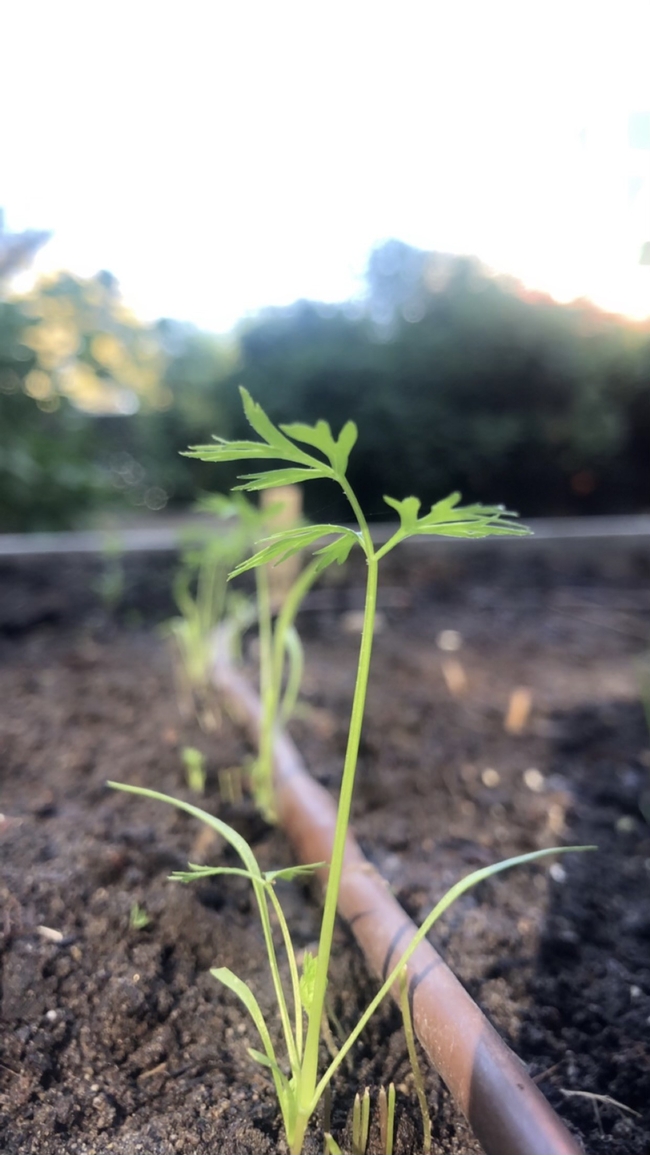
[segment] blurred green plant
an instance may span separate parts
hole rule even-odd
[[[648,733],[650,737],[650,655],[648,655],[639,663],[638,672],[641,702],[644,711]],[[650,825],[650,783],[642,790],[639,805],[642,814],[646,822]]]
[[[94,584],[97,592],[107,613],[111,614],[117,609],[124,595],[125,587],[124,551],[119,537],[109,537],[102,548],[100,573]]]
[[[131,907],[129,918],[129,924],[132,929],[139,930],[146,929],[150,924],[151,920],[143,907],[136,902]]]
[[[82,429],[83,423],[68,403],[53,394],[39,366],[37,354],[30,343],[30,334],[35,321],[24,300],[11,299],[10,278],[26,265],[47,238],[48,234],[32,232],[13,234],[6,232],[0,210],[0,531],[8,532],[31,528],[61,528],[67,525],[73,509],[79,513],[98,504],[102,489],[102,478],[95,465]]]
[[[200,795],[204,794],[206,782],[206,759],[204,754],[198,748],[186,746],[182,748],[181,753],[182,760],[185,768],[187,784],[191,791]]]
[[[356,1091],[353,1108],[352,1137],[352,1145],[353,1155],[365,1155],[369,1136],[370,1116],[370,1094],[367,1086],[362,1095]]]
[[[215,631],[226,615],[230,624],[229,638],[234,645],[239,634],[255,620],[256,609],[250,599],[228,587],[228,573],[240,561],[263,531],[266,516],[240,494],[233,494],[230,498],[217,494],[202,498],[195,506],[196,512],[207,516],[204,524],[197,524],[183,533],[185,545],[181,558],[181,564],[173,584],[173,593],[179,614],[163,626],[163,632],[172,639],[177,659],[177,675],[182,698],[190,701],[199,719],[210,687],[209,671],[215,644]]]

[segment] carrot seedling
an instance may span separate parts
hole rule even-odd
[[[267,536],[253,556],[236,566],[230,577],[265,567],[310,549],[313,557],[288,594],[273,631],[267,593],[264,632],[261,637],[263,720],[263,756],[258,767],[258,791],[273,807],[272,742],[280,700],[280,685],[288,635],[308,586],[332,563],[342,564],[355,546],[365,552],[367,579],[361,643],[317,955],[305,954],[301,974],[287,923],[275,891],[275,880],[305,873],[316,866],[263,873],[248,843],[226,823],[194,806],[150,790],[114,784],[119,789],[164,801],[198,818],[219,832],[240,856],[242,868],[194,867],[176,877],[185,882],[211,875],[235,873],[250,879],[258,906],[284,1041],[284,1055],[277,1054],[258,1002],[250,988],[225,966],[210,972],[242,1001],[257,1028],[263,1050],[250,1050],[253,1059],[271,1071],[291,1155],[302,1152],[306,1128],[325,1091],[371,1017],[399,977],[416,948],[439,917],[461,895],[477,883],[505,869],[560,852],[558,848],[522,855],[477,871],[455,884],[420,926],[378,992],[323,1073],[319,1075],[319,1053],[335,921],[369,676],[375,622],[379,563],[399,543],[419,534],[471,539],[495,535],[521,535],[529,532],[500,506],[461,505],[458,493],[439,501],[423,514],[417,497],[384,499],[399,516],[399,524],[387,542],[376,549],[365,517],[347,477],[348,458],[358,436],[355,424],[348,421],[336,440],[324,420],[313,426],[296,423],[277,428],[243,388],[244,411],[258,439],[229,442],[217,437],[214,444],[192,448],[188,455],[212,462],[251,460],[257,463],[282,462],[282,466],[242,475],[241,490],[255,491],[326,478],[340,486],[348,500],[358,527],[328,524],[298,526]],[[272,929],[272,916],[276,919],[288,963],[291,995],[288,999],[283,987]]]
[[[370,1095],[369,1090],[366,1086],[362,1097],[358,1091],[355,1096],[353,1108],[352,1137],[352,1143],[353,1155],[365,1155],[368,1141],[370,1118]]]
[[[230,498],[220,495],[205,498],[197,504],[197,511],[220,518],[221,523],[218,532],[204,526],[192,530],[182,555],[181,566],[174,580],[173,591],[179,615],[166,624],[165,630],[174,643],[178,666],[178,679],[186,696],[192,701],[197,715],[201,717],[201,705],[208,686],[214,631],[227,614],[231,629],[231,637],[250,625],[255,615],[248,600],[228,590],[228,573],[246,554],[267,525],[267,515],[257,509],[239,493]]]

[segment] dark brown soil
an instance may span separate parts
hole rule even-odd
[[[386,591],[383,630],[378,634],[354,821],[359,841],[417,921],[456,878],[482,864],[547,845],[597,843],[599,850],[502,875],[462,898],[437,928],[433,940],[592,1155],[648,1155],[650,1138],[650,830],[638,808],[650,780],[650,743],[637,688],[637,662],[650,647],[650,597],[629,583],[623,587],[573,586],[500,592],[471,584],[434,602],[429,589]],[[255,1033],[239,1004],[208,973],[212,965],[228,965],[252,984],[264,1010],[272,1008],[260,931],[245,881],[236,878],[189,888],[167,882],[169,872],[193,861],[223,861],[223,848],[206,842],[199,824],[169,808],[108,791],[108,777],[188,797],[179,750],[195,744],[209,755],[206,807],[231,819],[249,837],[264,868],[291,862],[281,835],[266,827],[247,804],[235,808],[219,799],[217,772],[243,762],[248,751],[226,718],[206,733],[179,714],[168,652],[154,629],[109,625],[102,617],[58,620],[33,612],[0,643],[0,857],[0,947],[2,1010],[0,1049],[0,1148],[8,1155],[265,1154],[285,1150],[269,1081],[246,1055]],[[292,730],[314,774],[334,790],[339,780],[358,642],[354,620],[323,598],[301,622],[308,660],[301,713]],[[334,1086],[332,1127],[344,1149],[352,1099],[357,1088],[397,1082],[399,1124],[396,1155],[421,1151],[421,1127],[397,1010],[387,1005],[361,1040],[351,1069]],[[331,986],[332,1009],[345,1030],[374,988],[345,929],[339,927]],[[434,1073],[427,1075],[437,1155],[472,1155],[480,1150]],[[319,909],[306,888],[284,884],[281,892],[299,949],[317,938]],[[520,685],[531,689],[534,709],[522,735],[507,734],[503,721],[511,691]],[[443,662],[460,662],[467,686],[455,697],[444,679]],[[440,650],[436,641],[442,629],[458,629],[464,644],[455,655]],[[317,1119],[305,1151],[322,1152],[322,1136]],[[136,902],[150,919],[143,930],[130,925]],[[370,1152],[381,1151],[374,1127]]]

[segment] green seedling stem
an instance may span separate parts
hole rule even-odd
[[[366,1086],[362,1097],[358,1091],[355,1095],[353,1110],[352,1139],[353,1155],[365,1155],[368,1141],[370,1116],[370,1095],[369,1090]]]
[[[294,623],[305,596],[318,575],[321,564],[318,557],[305,567],[287,593],[273,626],[266,566],[256,569],[259,616],[260,658],[260,693],[262,705],[259,750],[252,781],[253,792],[257,806],[269,821],[275,821],[273,777],[273,747],[278,724],[286,722],[295,708],[302,680],[303,664],[302,647]],[[287,683],[283,697],[282,689],[285,666],[288,662]]]
[[[387,1094],[383,1085],[379,1093],[379,1122],[381,1143],[385,1155],[393,1155],[395,1111],[395,1088],[394,1083],[390,1082]]]
[[[261,812],[270,820],[274,820],[274,811],[272,781],[272,748],[274,733],[274,721],[277,711],[277,691],[274,675],[273,635],[271,605],[268,573],[265,567],[260,567],[256,572],[259,641],[260,695],[262,706],[262,718],[258,756],[253,768],[251,785],[256,803]]]
[[[405,967],[399,975],[400,999],[400,1007],[402,1014],[408,1053],[423,1124],[423,1149],[424,1155],[429,1155],[431,1148],[431,1120],[427,1102],[423,1075],[417,1053],[411,1013],[409,1002],[408,977]]]
[[[326,1155],[343,1155],[342,1150],[330,1132],[325,1132],[324,1139]]]
[[[264,1051],[251,1051],[252,1057],[271,1071],[282,1115],[291,1155],[302,1152],[306,1128],[324,1092],[374,1012],[393,986],[411,955],[443,911],[472,885],[510,866],[530,862],[557,849],[525,855],[483,869],[456,883],[422,924],[356,1026],[319,1080],[319,1050],[335,921],[369,677],[376,610],[379,562],[396,544],[414,535],[481,538],[491,535],[520,535],[529,532],[500,506],[460,505],[459,493],[441,500],[423,515],[418,498],[384,499],[399,516],[399,527],[386,544],[376,551],[367,522],[346,475],[349,454],[357,439],[356,425],[349,421],[335,440],[326,421],[309,426],[298,423],[276,427],[245,390],[241,390],[245,413],[259,440],[229,442],[215,437],[215,444],[195,447],[187,454],[208,461],[254,460],[266,466],[260,472],[242,475],[241,490],[255,491],[326,477],[341,486],[357,520],[357,530],[341,525],[315,525],[290,528],[262,540],[256,553],[233,570],[231,577],[287,558],[311,548],[314,559],[296,582],[276,628],[275,643],[267,624],[262,626],[261,649],[264,708],[263,760],[271,791],[272,741],[280,697],[280,685],[288,632],[308,586],[329,564],[343,564],[354,545],[364,549],[367,566],[366,597],[358,665],[317,956],[306,955],[300,977],[290,936],[272,889],[277,875],[262,873],[249,845],[226,824],[190,805],[138,787],[119,787],[170,803],[205,821],[225,838],[239,854],[257,901],[286,1048],[285,1069],[277,1059],[265,1021],[250,988],[225,967],[211,973],[240,998],[254,1020]],[[271,927],[271,910],[278,920],[289,965],[293,1006],[293,1024],[283,988]],[[182,880],[232,872],[232,868],[196,868],[181,876]],[[281,872],[285,878],[300,873],[297,869]],[[283,468],[268,468],[268,462],[283,462]],[[304,444],[320,453],[319,457],[303,449]]]
[[[287,631],[285,645],[288,666],[286,686],[281,702],[278,716],[280,725],[285,725],[295,711],[302,683],[304,668],[304,654],[300,636],[293,625]]]
[[[371,657],[377,583],[377,565],[369,562],[367,596],[361,647],[343,775],[340,791],[331,863],[328,877],[318,950],[313,1013],[309,1016],[303,1081],[298,1106],[298,1118],[304,1130],[312,1112],[314,1092],[308,1089],[317,1085],[318,1041],[320,1030],[320,1016],[324,1006],[338,897],[343,866],[345,843],[349,822],[354,782]],[[341,1052],[335,1061],[338,1065]]]

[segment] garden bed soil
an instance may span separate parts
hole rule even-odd
[[[650,1147],[650,831],[638,807],[650,780],[650,740],[638,694],[638,661],[650,648],[650,599],[641,583],[525,586],[504,595],[485,585],[386,589],[374,660],[353,823],[361,847],[417,922],[459,875],[501,858],[551,845],[595,843],[600,849],[502,875],[463,897],[434,929],[432,940],[591,1155],[646,1155]],[[287,843],[244,803],[233,805],[219,796],[218,771],[243,764],[249,753],[234,724],[215,707],[204,731],[179,712],[169,652],[154,627],[110,621],[96,611],[81,618],[24,612],[23,625],[0,640],[0,949],[2,1012],[0,1047],[0,1149],[7,1155],[190,1155],[264,1155],[285,1150],[270,1081],[246,1054],[258,1041],[241,1005],[209,975],[210,966],[227,965],[252,984],[264,1010],[272,1007],[261,934],[245,880],[230,878],[187,888],[166,879],[191,861],[223,861],[227,856],[196,822],[164,805],[116,794],[104,786],[109,777],[187,797],[180,751],[197,745],[209,756],[205,806],[231,821],[251,840],[263,869],[290,863]],[[302,705],[291,730],[313,774],[335,792],[339,782],[358,646],[353,595],[316,598],[300,623],[308,657]],[[395,1081],[398,1088],[396,1155],[421,1151],[421,1127],[398,1011],[387,1003],[366,1031],[333,1089],[332,1128],[344,1148],[354,1091]],[[337,1021],[347,1030],[376,989],[348,932],[338,926],[329,1000]],[[436,1155],[473,1155],[481,1150],[434,1072],[426,1073]],[[319,908],[309,887],[283,884],[280,891],[299,950],[315,944]],[[503,721],[513,689],[524,686],[532,693],[532,712],[521,734],[507,733]],[[461,634],[461,650],[447,653],[436,644],[442,629]],[[323,1151],[318,1119],[304,1149],[310,1155]],[[150,921],[140,929],[131,924],[136,903]],[[374,1122],[369,1153],[381,1151]]]

